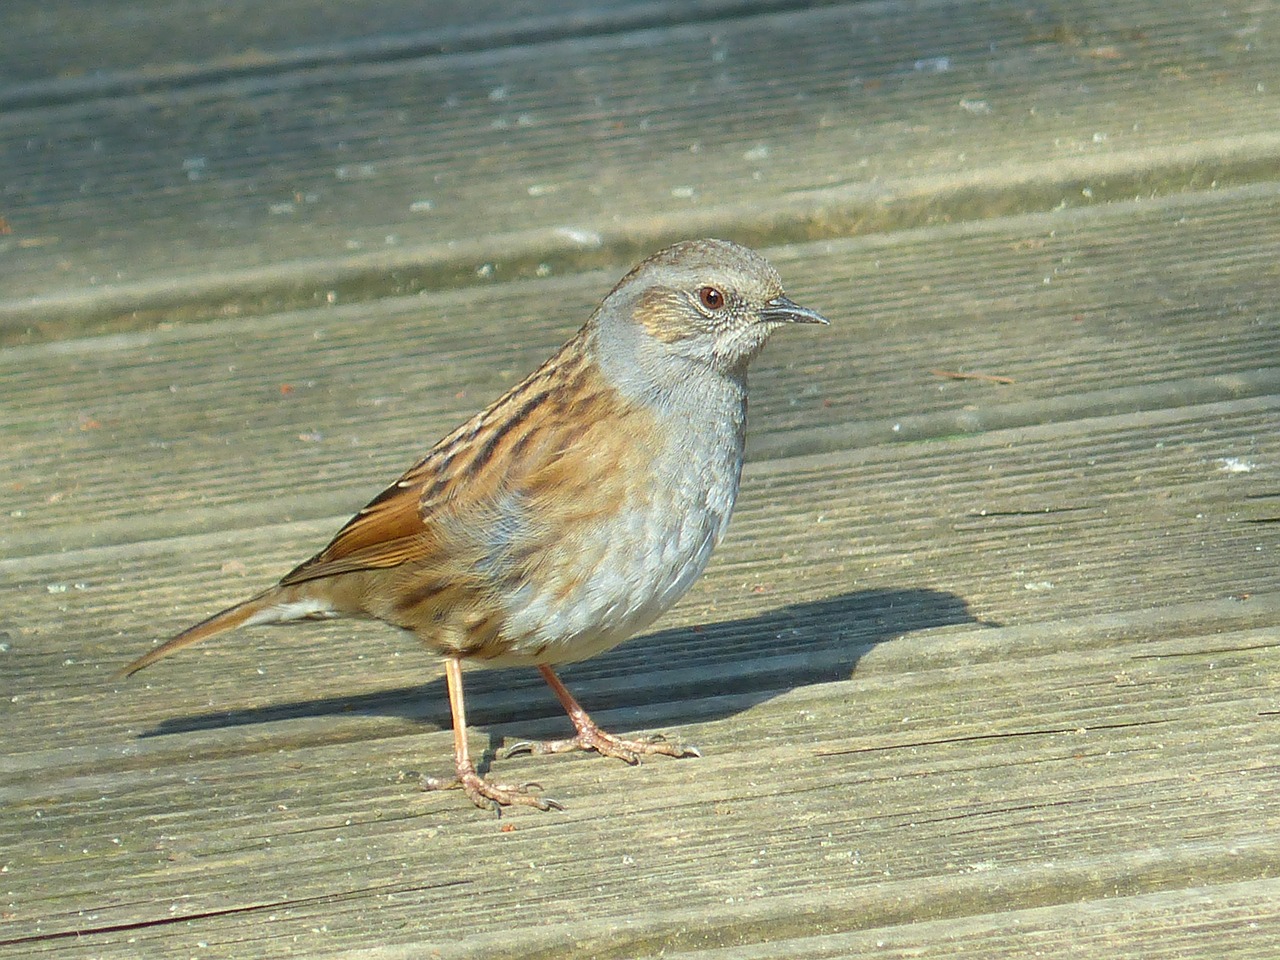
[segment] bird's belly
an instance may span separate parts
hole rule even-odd
[[[726,527],[736,494],[736,474],[733,470],[722,485],[677,485],[658,494],[665,500],[656,511],[651,503],[616,515],[606,524],[595,526],[551,551],[543,571],[556,570],[555,575],[529,577],[505,590],[499,602],[505,613],[503,652],[491,660],[495,665],[529,663],[555,664],[587,659],[620,643],[648,625],[675,603],[701,574]]]

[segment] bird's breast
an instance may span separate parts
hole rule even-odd
[[[622,417],[617,426],[630,434],[613,450],[606,431],[595,438],[597,447],[578,458],[577,470],[569,469],[562,488],[523,503],[530,540],[540,541],[539,548],[524,553],[525,561],[515,576],[506,578],[498,602],[504,613],[506,649],[495,661],[556,663],[584,659],[618,644],[653,621],[681,597],[701,573],[725,531],[736,499],[742,464],[745,410],[739,402],[723,409],[650,415],[644,429]]]

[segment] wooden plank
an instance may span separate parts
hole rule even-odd
[[[212,5],[194,0],[124,0],[107,6],[70,0],[10,0],[0,13],[8,48],[0,65],[1,103],[28,105],[100,97],[109,93],[164,89],[233,76],[277,73],[293,67],[394,59],[455,50],[527,43],[538,37],[597,29],[680,19],[681,9],[670,3],[646,3],[640,20],[634,5],[611,0],[540,0],[475,0],[466,4],[434,3],[430,8],[357,0],[337,5],[311,0],[283,0],[268,7],[235,0]],[[707,8],[731,4],[684,3],[683,14],[707,16]]]
[[[796,293],[837,317],[832,329],[782,340],[763,358],[752,411],[759,444],[730,537],[710,572],[656,633],[565,673],[590,710],[615,728],[661,730],[700,745],[704,759],[626,767],[587,757],[498,759],[503,776],[541,779],[569,808],[563,815],[484,818],[454,795],[420,794],[413,779],[448,767],[447,709],[437,669],[409,643],[376,625],[336,624],[231,637],[120,686],[104,678],[147,641],[266,581],[330,533],[335,519],[422,445],[542,355],[572,324],[532,303],[572,303],[579,318],[607,277],[604,273],[441,295],[427,324],[405,301],[316,317],[299,314],[4,350],[1,383],[15,441],[1,461],[26,513],[7,517],[0,580],[6,750],[0,760],[0,846],[6,895],[0,949],[14,956],[320,956],[385,944],[384,954],[499,957],[667,955],[789,941],[800,951],[862,930],[911,948],[961,942],[974,955],[1023,955],[1014,924],[1033,920],[1065,943],[1077,918],[1111,908],[1116,940],[1172,951],[1165,910],[1208,924],[1260,910],[1279,867],[1275,717],[1280,587],[1273,555],[1278,397],[1270,266],[1275,190],[1258,188],[772,251]],[[476,744],[563,730],[555,702],[526,671],[469,675]],[[934,378],[933,368],[1009,373],[1013,385]],[[1189,884],[1229,891],[1224,914]],[[1268,927],[1252,933],[1256,956],[1276,945]],[[509,318],[526,317],[514,348]]]
[[[1139,896],[1087,901],[1058,907],[1009,910],[976,917],[919,922],[858,932],[825,931],[807,936],[720,948],[715,947],[646,954],[608,952],[615,944],[605,930],[589,947],[606,951],[593,956],[648,958],[678,956],[691,960],[768,960],[775,958],[810,958],[883,957],[898,958],[1026,956],[1030,952],[1044,958],[1092,955],[1126,958],[1172,958],[1223,956],[1261,958],[1273,956],[1274,943],[1270,933],[1276,910],[1275,881],[1258,881]],[[444,958],[506,956],[499,935],[484,935],[467,943],[444,945],[433,956]],[[332,955],[349,960],[398,960],[419,955],[395,946],[363,949]],[[549,956],[538,949],[546,936],[534,929],[532,956]]]
[[[750,443],[755,458],[843,450],[894,440],[926,440],[974,430],[1274,394],[1280,371],[1280,347],[1272,305],[1280,242],[1280,190],[1261,185],[1179,200],[1148,201],[777,251],[775,255],[793,293],[837,320],[831,329],[780,336],[756,367]],[[13,349],[0,353],[0,391],[9,420],[0,469],[11,507],[0,519],[0,547],[9,555],[110,544],[276,520],[325,518],[317,538],[378,491],[441,435],[536,365],[581,322],[627,264],[605,272],[390,300],[380,303]],[[977,371],[1012,376],[1014,385],[951,381],[933,370]],[[1222,447],[1219,456],[1248,458],[1249,449]]]
[[[869,956],[880,958],[985,957],[1034,954],[1038,957],[1100,956],[1154,960],[1158,958],[1212,957],[1267,958],[1275,952],[1271,933],[1276,921],[1277,889],[1275,881],[1268,880],[1176,891],[1151,895],[1095,900],[1049,908],[1007,911],[957,921],[923,922],[852,934],[835,933],[735,948],[695,950],[680,954],[690,960],[765,960],[769,958],[839,958]],[[352,958],[390,960],[398,951],[378,949],[347,954]]]
[[[189,85],[235,76],[266,75],[296,68],[383,61],[532,44],[551,40],[720,20],[824,5],[810,0],[478,0],[466,3],[435,2],[430,8],[356,0],[337,6],[318,0],[281,0],[268,8],[238,0],[211,6],[198,0],[123,0],[108,8],[75,0],[11,0],[0,14],[8,45],[0,65],[0,104],[26,106]]]
[[[635,28],[511,47],[307,69],[287,60],[249,76],[209,75],[208,82],[7,110],[0,117],[0,164],[8,173],[0,322],[9,340],[60,336],[94,322],[117,328],[151,326],[157,319],[234,314],[506,279],[626,260],[664,240],[720,230],[753,242],[828,236],[1105,201],[1269,177],[1277,156],[1276,111],[1269,92],[1280,87],[1273,48],[1250,40],[1267,11],[1243,0],[1213,7],[1132,0],[1076,4],[1068,18],[1025,5],[890,1],[738,15],[669,27]]]

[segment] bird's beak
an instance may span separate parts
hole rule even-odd
[[[801,323],[826,325],[830,322],[815,311],[797,304],[785,296],[779,296],[766,302],[761,313],[762,319],[767,322],[780,323]]]

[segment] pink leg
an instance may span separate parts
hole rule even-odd
[[[600,729],[564,685],[551,667],[543,665],[538,667],[544,679],[558,698],[576,729],[576,736],[566,739],[517,743],[506,751],[507,756],[521,753],[546,754],[577,750],[593,750],[601,755],[617,758],[634,765],[639,762],[641,754],[660,754],[674,757],[701,756],[700,752],[695,748],[669,742],[659,738],[636,740],[622,739]]]
[[[460,787],[478,808],[499,810],[503,806],[515,804],[531,806],[541,810],[564,809],[559,803],[530,792],[541,788],[536,784],[511,785],[491,782],[479,775],[469,754],[463,693],[461,661],[457,658],[448,658],[446,662],[446,676],[453,724],[456,778],[450,781],[442,781],[435,778],[423,778],[423,788],[430,790]]]

